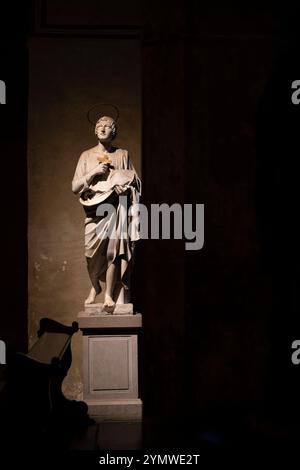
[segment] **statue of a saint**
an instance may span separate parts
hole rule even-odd
[[[83,152],[80,156],[72,183],[72,191],[80,196],[80,201],[85,211],[85,253],[88,271],[92,286],[85,303],[90,304],[95,303],[95,298],[101,291],[100,280],[106,283],[103,309],[110,313],[114,311],[115,303],[125,303],[124,299],[120,301],[122,291],[128,290],[134,244],[139,238],[137,226],[133,224],[129,209],[131,205],[138,203],[141,191],[141,183],[131,162],[127,150],[114,147],[112,142],[116,135],[116,123],[111,117],[103,116],[96,122],[95,133],[98,139],[98,145]],[[112,209],[105,217],[100,208],[108,204]]]

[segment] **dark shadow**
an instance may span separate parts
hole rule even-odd
[[[285,37],[282,49],[275,63],[260,103],[257,119],[257,175],[256,202],[262,250],[261,265],[264,272],[270,276],[272,285],[272,308],[268,323],[268,332],[271,346],[269,358],[266,398],[266,408],[273,419],[292,424],[300,413],[298,401],[300,384],[300,368],[292,364],[291,358],[292,352],[291,343],[300,337],[299,293],[300,271],[300,247],[299,200],[300,142],[299,138],[300,120],[300,105],[292,104],[292,81],[300,79],[299,38],[294,32],[293,23],[286,18],[282,23],[282,32]],[[298,17],[297,12],[293,12],[294,18]]]
[[[26,447],[27,451],[38,449],[51,450],[67,450],[74,436],[78,437],[86,432],[87,427],[95,422],[89,418],[87,404],[80,401],[66,399],[62,391],[62,384],[72,363],[71,344],[72,335],[78,331],[78,324],[75,322],[69,327],[47,318],[43,318],[40,323],[40,328],[38,332],[38,340],[27,354],[19,353],[11,354],[8,358],[4,379],[5,386],[2,390],[1,401],[3,412],[1,423],[4,434],[3,438],[7,445],[17,445],[17,428],[21,425],[23,429],[22,436],[22,446]]]

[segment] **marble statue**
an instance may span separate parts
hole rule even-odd
[[[124,234],[122,219],[130,219],[128,209],[130,205],[138,203],[141,192],[141,183],[129,157],[127,150],[115,147],[112,143],[117,133],[116,123],[112,117],[103,116],[96,122],[95,133],[98,139],[98,145],[83,152],[79,159],[72,183],[72,191],[79,196],[79,200],[85,211],[85,254],[87,262],[87,268],[92,286],[88,296],[85,301],[86,305],[94,304],[96,297],[101,291],[100,281],[105,282],[105,288],[103,309],[109,313],[113,313],[116,303],[126,303],[120,292],[129,290],[130,273],[132,268],[134,246],[139,237],[138,229],[132,229]],[[99,207],[104,204],[110,204],[114,210],[111,214],[105,217],[99,213]]]

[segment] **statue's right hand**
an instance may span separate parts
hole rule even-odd
[[[92,170],[94,175],[101,174],[106,174],[109,168],[109,165],[104,163],[100,163]]]

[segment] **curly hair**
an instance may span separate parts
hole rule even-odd
[[[97,130],[100,125],[101,122],[104,121],[108,122],[109,123],[111,128],[112,128],[113,134],[113,138],[115,138],[117,133],[117,128],[116,123],[114,119],[108,116],[101,116],[96,123],[95,128],[95,135],[97,135]]]

